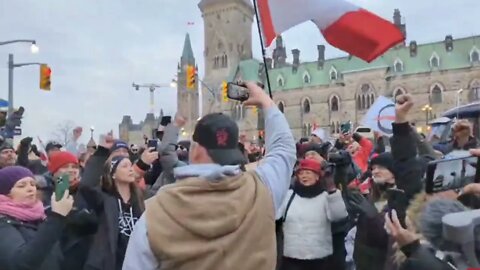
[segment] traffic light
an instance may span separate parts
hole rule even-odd
[[[252,108],[254,109],[252,110],[254,114],[254,115],[258,115],[258,109],[256,106]]]
[[[51,72],[52,74],[50,67],[46,64],[41,64],[40,67],[40,89],[47,90],[45,91],[50,91],[51,87]]]
[[[223,81],[222,84],[222,97],[224,102],[228,102],[229,98],[228,100],[228,85],[226,81]]]
[[[196,70],[194,66],[190,65],[188,65],[187,68],[186,73],[187,89],[192,90],[194,90],[196,82]]]

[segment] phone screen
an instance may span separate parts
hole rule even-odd
[[[66,174],[59,176],[55,181],[55,193],[56,201],[60,201],[63,198],[65,191],[69,189],[70,185],[70,178],[68,174]]]
[[[248,99],[249,98],[249,94],[248,89],[244,87],[234,83],[229,82],[227,86],[227,95],[229,99],[240,101],[244,101]]]
[[[478,181],[478,177],[476,176],[477,170],[478,158],[475,157],[469,156],[448,158],[441,160],[430,162],[427,167],[425,189],[428,194],[461,188],[467,185]]]
[[[149,148],[153,148],[157,149],[158,144],[158,140],[149,140],[147,146]]]

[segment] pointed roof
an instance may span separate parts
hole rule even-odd
[[[182,60],[188,63],[192,62],[189,60],[194,60],[194,56],[191,43],[189,34],[187,33],[185,38],[183,50],[182,56]]]

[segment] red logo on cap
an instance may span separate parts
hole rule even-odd
[[[216,137],[217,145],[220,146],[227,146],[227,143],[229,135],[228,133],[225,129],[221,129],[216,132]]]

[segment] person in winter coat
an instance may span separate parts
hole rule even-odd
[[[283,250],[283,258],[280,270],[286,270],[331,269],[330,258],[333,253],[331,223],[346,218],[348,214],[340,191],[334,188],[327,191],[323,189],[321,184],[323,173],[321,163],[313,159],[305,159],[301,161],[297,170],[297,179],[292,190],[289,190],[281,208],[283,224],[283,233],[284,237]]]
[[[28,169],[17,166],[0,169],[0,269],[5,270],[61,270],[63,257],[59,242],[66,225],[66,217],[72,209],[73,199],[66,190],[62,199],[56,201],[53,195],[51,199],[52,210],[46,215],[41,201],[36,198],[36,182],[33,175]]]
[[[82,200],[84,200],[88,208],[98,216],[98,229],[93,239],[85,265],[85,270],[116,270],[121,269],[130,235],[136,222],[144,211],[143,197],[142,193],[136,184],[136,175],[132,164],[129,158],[123,155],[119,155],[109,158],[106,162],[102,163],[105,157],[108,156],[108,145],[99,148],[89,161],[86,168],[84,177],[80,183],[78,194]],[[101,155],[103,151],[107,155]],[[96,178],[100,173],[101,177]]]
[[[360,168],[362,173],[366,172],[368,168],[368,163],[370,158],[370,154],[371,154],[374,147],[373,143],[368,139],[362,136],[355,132],[352,137],[354,141],[348,145],[346,150],[351,154],[356,165]]]
[[[247,162],[238,147],[239,129],[235,121],[228,116],[221,113],[215,113],[204,116],[197,122],[190,151],[190,165],[174,168],[175,183],[162,187],[157,194],[146,202],[147,207],[145,213],[138,222],[129,243],[123,270],[133,270],[174,269],[178,270],[197,269],[274,269],[276,262],[275,219],[290,184],[290,179],[296,159],[294,139],[285,117],[265,92],[255,83],[246,83],[250,98],[243,104],[262,108],[265,116],[265,138],[267,154],[253,171],[242,171],[242,166]]]
[[[0,169],[5,168],[11,166],[15,166],[17,163],[17,155],[12,145],[7,142],[3,142],[0,146]]]
[[[349,194],[347,201],[350,209],[358,214],[357,229],[354,252],[355,265],[357,270],[381,270],[386,269],[391,270],[396,269],[393,259],[394,252],[391,248],[391,240],[384,228],[384,213],[390,211],[393,206],[403,219],[409,202],[416,194],[421,192],[425,164],[417,158],[417,147],[412,130],[406,118],[413,105],[412,96],[404,95],[399,97],[396,107],[396,120],[393,124],[393,135],[391,139],[392,153],[384,153],[373,159],[374,169],[371,174],[374,179],[374,187],[380,191],[376,198],[370,198],[370,201],[359,194]],[[402,195],[395,199],[389,198],[386,191],[393,188],[403,191]]]
[[[460,120],[456,122],[452,129],[452,133],[453,137],[451,141],[445,144],[438,144],[434,145],[434,148],[439,151],[446,155],[455,150],[469,150],[477,147],[479,144],[478,140],[473,136],[473,131],[472,124],[467,120]]]
[[[173,171],[174,171],[174,168],[184,166],[188,164],[182,161],[181,161],[176,148],[176,143],[178,140],[180,129],[184,126],[186,122],[185,118],[179,115],[176,115],[173,123],[168,124],[165,128],[164,131],[163,139],[159,147],[160,156],[159,161],[161,165],[163,170],[155,182],[148,190],[150,197],[156,194],[160,188],[166,185],[174,183],[175,179]]]
[[[80,179],[80,173],[79,162],[76,156],[69,152],[61,152],[59,151],[52,154],[49,161],[48,166],[49,172],[43,175],[42,183],[38,183],[39,191],[42,195],[42,199],[45,209],[50,209],[50,200],[49,200],[55,189],[55,185],[54,181],[61,175],[68,174],[70,182],[69,184],[70,188],[70,193],[72,196],[76,193]]]
[[[154,149],[147,149],[140,154],[139,152],[140,157],[133,165],[134,170],[136,175],[136,180],[138,187],[144,190],[146,186],[144,178],[145,173],[150,170],[153,162],[158,159],[158,152]],[[113,140],[110,134],[104,138],[114,141],[108,143],[111,144],[110,154],[110,158],[120,156],[130,158],[130,151],[129,146],[127,143],[120,140]]]

